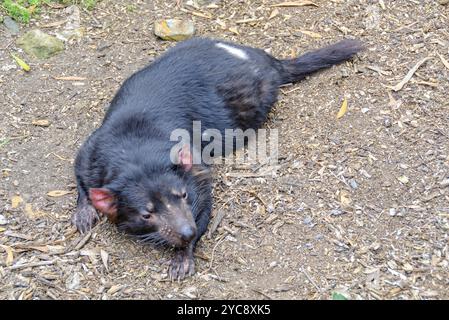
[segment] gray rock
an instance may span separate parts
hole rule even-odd
[[[55,37],[49,35],[37,29],[35,29],[28,32],[17,40],[17,44],[28,54],[41,59],[45,59],[50,57],[64,50],[64,46],[63,42]]]
[[[193,36],[195,32],[195,28],[193,22],[189,20],[169,19],[161,20],[155,21],[154,26],[154,31],[155,35],[165,40],[178,41],[185,40]]]
[[[82,38],[84,34],[84,30],[81,26],[80,10],[76,5],[72,5],[63,10],[67,15],[67,21],[64,27],[63,31],[56,33],[57,38],[65,42],[73,39],[78,40]]]
[[[20,30],[20,28],[19,26],[11,17],[7,16],[3,19],[3,23],[8,30],[12,35],[16,35],[19,34]]]

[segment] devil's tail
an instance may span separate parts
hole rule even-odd
[[[284,60],[280,60],[282,66],[281,75],[283,84],[299,81],[308,75],[321,69],[330,67],[333,65],[340,63],[349,59],[358,52],[362,50],[363,46],[361,42],[357,40],[344,40],[337,43],[305,54],[293,59]]]

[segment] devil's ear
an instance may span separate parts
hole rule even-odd
[[[190,171],[192,168],[193,162],[193,158],[189,145],[185,144],[182,148],[178,153],[178,158],[179,164],[184,170],[185,171]]]
[[[110,219],[114,220],[117,213],[116,198],[112,191],[106,188],[90,188],[89,191],[89,197],[91,201],[93,206],[99,211],[107,215]]]

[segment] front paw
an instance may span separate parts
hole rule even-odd
[[[177,280],[181,280],[187,277],[192,276],[195,272],[195,265],[192,250],[188,248],[187,249],[181,250],[176,251],[175,255],[172,260],[169,267],[168,275],[171,281]]]
[[[78,206],[75,212],[72,217],[72,222],[76,227],[80,233],[85,233],[92,229],[93,226],[99,221],[100,217],[95,208],[89,204],[85,203]]]

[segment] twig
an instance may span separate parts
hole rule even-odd
[[[437,54],[444,65],[449,71],[449,63],[443,56],[438,53]]]
[[[262,295],[270,300],[274,300],[273,297],[272,297],[269,295],[260,290],[256,289],[250,289],[253,291]]]
[[[430,56],[423,59],[416,63],[414,67],[409,70],[409,71],[403,79],[403,80],[393,87],[391,89],[394,91],[399,91],[403,88],[406,83],[410,81],[410,80],[414,74],[419,68],[419,67],[427,61],[433,58],[433,57],[430,57]]]
[[[318,290],[321,294],[322,290],[310,276],[303,267],[302,269],[301,267],[301,270],[307,278],[317,290]]]
[[[46,266],[54,264],[57,261],[53,260],[51,261],[45,261],[30,263],[28,263],[17,265],[12,266],[7,268],[7,269],[12,270],[16,270],[16,269],[37,267],[42,266]]]
[[[212,269],[212,267],[214,256],[215,251],[219,244],[220,244],[226,240],[224,239],[222,239],[218,241],[214,247],[212,251],[208,270]]]
[[[80,242],[76,245],[74,249],[76,250],[80,250],[89,240],[92,234],[92,232],[88,232],[84,238],[80,240]]]
[[[262,199],[261,198],[256,192],[252,191],[248,191],[248,193],[249,193],[258,199],[264,206],[266,208],[268,207],[265,201]]]
[[[256,22],[262,21],[264,20],[263,16],[262,18],[252,18],[239,20],[234,23],[238,24],[242,24]]]

